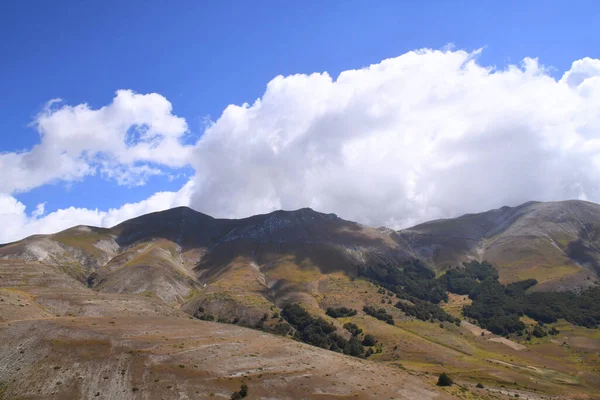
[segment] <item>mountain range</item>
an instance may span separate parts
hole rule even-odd
[[[192,375],[202,381],[199,397],[227,396],[242,382],[264,397],[272,390],[279,394],[272,398],[383,398],[431,398],[462,395],[483,398],[522,395],[590,396],[600,385],[597,365],[600,340],[597,330],[571,326],[571,335],[562,339],[580,361],[574,370],[545,358],[544,348],[556,359],[565,345],[541,341],[539,351],[524,350],[516,337],[482,339],[471,334],[492,334],[466,320],[460,308],[472,300],[451,293],[441,308],[464,321],[437,326],[416,320],[392,306],[391,288],[373,279],[393,267],[410,263],[431,272],[431,280],[470,261],[487,262],[497,270],[499,283],[505,285],[530,279],[537,282],[528,292],[581,292],[597,286],[600,272],[600,205],[583,201],[536,202],[428,222],[401,231],[370,227],[306,208],[294,211],[280,211],[239,219],[217,219],[183,206],[137,217],[110,228],[78,226],[50,235],[36,235],[0,246],[0,323],[4,326],[0,351],[0,393],[8,397],[35,398],[57,394],[63,397],[148,398],[150,392],[171,398],[171,390],[178,390],[179,396],[193,396],[198,389],[188,381]],[[346,322],[356,323],[366,332],[373,332],[384,350],[367,362],[245,328],[251,327],[273,332],[289,304],[299,304],[310,314],[326,320],[341,333]],[[484,379],[491,389],[443,390],[432,384],[433,372],[450,369],[466,383]],[[392,327],[362,311],[368,304],[383,308],[399,322]],[[329,318],[326,309],[343,307],[360,311],[353,319]],[[258,363],[239,360],[240,346],[255,350]],[[69,362],[71,374],[64,375],[63,363],[51,358],[62,354]],[[226,344],[208,354],[195,350],[213,347],[220,336]],[[302,388],[303,364],[312,365],[306,387]],[[217,372],[206,365],[223,359],[223,365]],[[153,389],[164,378],[173,382]],[[378,382],[369,382],[368,373],[378,377]],[[152,378],[147,371],[154,371],[163,378]],[[525,373],[529,385],[519,382]],[[312,363],[320,356],[328,362]],[[35,376],[36,385],[25,384]],[[169,348],[160,347],[163,337]],[[163,364],[168,358],[174,369]],[[112,356],[99,356],[107,350]]]

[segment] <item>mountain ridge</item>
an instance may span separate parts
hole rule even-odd
[[[572,291],[582,291],[597,282],[597,260],[600,253],[600,207],[592,202],[528,203],[452,219],[437,220],[396,232],[387,228],[375,228],[305,208],[288,212],[282,210],[241,219],[217,219],[184,206],[127,220],[109,229],[78,225],[50,235],[35,235],[0,247],[0,356],[22,370],[0,363],[0,394],[25,398],[59,392],[65,398],[90,397],[99,392],[121,399],[137,390],[172,396],[172,389],[190,395],[201,388],[226,399],[245,382],[253,393],[268,395],[274,382],[290,394],[288,398],[578,398],[598,391],[596,311],[590,313],[590,323]],[[474,296],[459,294],[465,284],[504,295],[501,310],[510,310],[509,320],[501,315],[491,319],[476,313],[490,309]],[[576,306],[578,320],[570,317],[562,307],[560,317],[570,321],[548,320],[541,332],[532,318],[538,310],[543,318],[554,314],[543,301],[534,302],[538,293],[555,302],[560,298]],[[446,389],[435,387],[435,376],[447,371],[461,386]],[[513,313],[505,291],[518,291],[516,307],[537,307],[526,311],[526,317]],[[362,368],[387,376],[385,383],[361,380]],[[304,380],[313,373],[322,377],[316,386],[328,392],[305,392],[312,380]],[[328,359],[340,374],[328,376],[329,364],[312,365],[310,359]],[[494,265],[474,263],[461,267],[463,261],[491,259]],[[517,326],[510,337],[495,336],[495,333]],[[548,333],[551,337],[527,339],[537,329],[539,334]],[[523,282],[504,286],[496,278]],[[401,388],[411,374],[414,379],[405,392]],[[82,366],[74,377],[68,363]],[[357,382],[344,384],[344,376]],[[36,364],[35,371],[23,359]],[[314,345],[311,348],[290,339]]]
[[[289,211],[280,210],[239,219],[216,218],[184,206],[143,215],[120,223],[110,228],[79,225],[50,235],[34,235],[18,241],[0,245],[0,258],[11,258],[12,249],[24,245],[31,250],[30,243],[40,243],[39,247],[24,255],[24,259],[42,261],[47,252],[60,252],[56,243],[76,259],[82,259],[86,273],[107,265],[110,259],[138,243],[154,241],[161,238],[175,244],[179,252],[188,254],[190,263],[194,257],[200,265],[205,254],[228,243],[247,240],[258,243],[305,244],[329,243],[344,247],[348,253],[353,247],[372,247],[380,249],[379,253],[398,253],[400,258],[420,258],[439,273],[449,266],[472,260],[489,260],[502,270],[518,260],[505,258],[501,253],[514,252],[527,244],[534,247],[548,247],[527,255],[530,261],[520,262],[527,268],[539,265],[545,267],[562,266],[564,275],[580,275],[571,283],[566,282],[563,286],[581,284],[581,280],[589,280],[600,271],[599,236],[590,237],[590,231],[600,231],[600,206],[594,203],[578,200],[568,200],[560,202],[544,202],[530,201],[514,207],[506,206],[478,213],[470,213],[454,218],[432,220],[398,231],[383,227],[374,228],[307,208]],[[501,273],[501,279],[507,282],[519,278],[519,267],[516,271]],[[87,236],[94,236],[95,243],[85,243]],[[524,243],[515,243],[517,236]],[[543,278],[542,273],[533,276]]]

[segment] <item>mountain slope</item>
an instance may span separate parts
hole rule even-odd
[[[412,376],[404,371],[381,364],[364,361],[260,332],[235,326],[177,318],[85,318],[73,320],[61,318],[14,322],[0,331],[0,398],[38,399],[43,398],[78,399],[106,399],[214,398],[227,399],[246,382],[250,398],[307,399],[418,399],[429,400],[454,398],[434,386],[433,378]]]
[[[506,207],[477,214],[468,214],[457,218],[427,222],[399,232],[399,234],[417,254],[441,271],[448,266],[471,260],[487,260],[499,270],[501,281],[510,282],[530,278],[539,280],[538,290],[564,290],[587,286],[596,279],[599,272],[600,205],[583,201],[548,202],[547,203],[531,202],[515,207]]]
[[[216,219],[183,207],[142,216],[108,229],[79,226],[51,235],[38,235],[0,247],[0,361],[0,397],[39,398],[55,394],[62,398],[101,397],[113,398],[206,397],[228,398],[244,381],[250,388],[251,396],[287,398],[439,398],[516,398],[588,398],[599,390],[599,330],[559,321],[546,323],[545,329],[558,328],[558,334],[530,340],[514,334],[508,338],[496,336],[465,321],[462,307],[474,300],[451,293],[448,303],[435,304],[403,296],[403,275],[413,274],[428,283],[438,282],[428,268],[443,270],[446,265],[473,258],[495,261],[505,281],[534,272],[543,281],[542,289],[580,288],[588,282],[576,274],[563,275],[572,268],[592,274],[598,259],[598,205],[582,202],[534,203],[425,224],[400,232],[372,228],[311,210],[280,211],[238,220]],[[291,341],[304,339],[299,324],[281,338],[232,324],[251,326],[273,332],[291,322],[284,307],[298,305],[350,344],[352,328],[374,336],[376,343],[366,361]],[[396,304],[413,305],[421,311],[443,308],[461,321],[430,317],[418,319]],[[439,373],[447,372],[461,385],[443,389],[433,387]],[[329,316],[328,308],[351,308],[353,313],[339,319]],[[371,281],[360,275],[368,271],[380,271],[384,281]],[[395,272],[396,287],[382,287],[388,272]],[[529,333],[537,321],[522,317]],[[213,319],[230,324],[209,323],[195,319]],[[384,311],[367,312],[366,306]],[[392,320],[380,320],[382,312]]]
[[[382,261],[399,262],[415,256],[395,234],[343,220],[332,214],[322,214],[309,209],[293,211],[280,211],[238,220],[216,219],[185,207],[145,215],[122,223],[110,229],[79,226],[51,235],[38,235],[0,247],[0,259],[29,261],[61,266],[69,275],[98,291],[118,293],[150,293],[173,305],[189,299],[195,308],[208,296],[211,300],[215,291],[221,293],[236,292],[237,301],[218,301],[219,307],[238,307],[240,303],[255,303],[260,306],[246,317],[257,320],[280,295],[285,297],[304,292],[317,281],[320,274],[337,271],[355,275],[357,266]]]

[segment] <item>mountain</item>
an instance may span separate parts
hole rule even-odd
[[[516,207],[505,207],[476,214],[468,214],[457,218],[432,221],[398,232],[415,253],[439,271],[469,260],[488,261],[498,269],[501,281],[508,283],[530,278],[538,280],[537,290],[565,290],[590,286],[597,278],[600,271],[600,205],[583,201],[564,201],[560,202],[529,202]]]
[[[513,334],[502,337],[473,324],[483,322],[465,318],[462,308],[478,300],[447,292],[440,276],[448,267],[472,260],[491,262],[504,284],[532,277],[540,281],[526,292],[582,291],[596,284],[600,254],[600,206],[588,202],[572,201],[555,203],[532,203],[423,224],[404,230],[377,229],[309,209],[282,211],[240,219],[217,219],[185,207],[140,216],[108,229],[80,225],[51,235],[36,235],[0,247],[0,398],[72,398],[229,397],[243,383],[249,385],[250,395],[262,398],[512,398],[592,398],[600,389],[599,330],[562,319],[544,324],[543,333],[553,328],[561,333],[531,339]],[[435,384],[439,373],[447,372],[461,385],[439,389]],[[538,322],[524,315],[520,317],[530,333]],[[360,345],[367,334],[374,336],[376,345]],[[328,350],[357,355],[368,349],[366,360]]]
[[[358,277],[362,269],[401,264],[417,258],[438,274],[453,266],[472,260],[487,261],[499,270],[501,283],[533,278],[539,282],[533,290],[568,290],[588,287],[596,281],[600,270],[600,205],[582,201],[548,203],[530,202],[517,207],[507,207],[476,214],[468,214],[457,218],[433,221],[397,232],[386,229],[376,229],[306,208],[294,211],[279,211],[242,219],[217,219],[185,207],[143,215],[108,229],[80,225],[52,235],[37,235],[0,247],[0,259],[38,262],[58,267],[80,283],[98,292],[152,295],[191,314],[202,308],[215,317],[226,316],[254,324],[270,307],[294,300],[307,302],[308,307],[319,308],[310,293],[316,291],[323,277],[337,273]]]
[[[216,219],[185,207],[145,215],[122,223],[110,229],[79,226],[51,235],[38,235],[0,247],[0,259],[32,261],[59,266],[73,278],[99,292],[155,295],[169,304],[184,304],[183,308],[189,312],[203,304],[215,315],[224,314],[231,315],[234,309],[239,313],[238,318],[256,322],[272,304],[291,296],[302,296],[321,274],[335,271],[356,274],[357,266],[380,262],[399,262],[415,256],[393,232],[379,230],[341,219],[332,214],[323,214],[307,208],[294,211],[280,211],[238,220]]]

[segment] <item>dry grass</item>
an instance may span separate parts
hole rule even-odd
[[[244,382],[248,385],[251,398],[266,398],[276,393],[281,397],[332,399],[340,398],[379,399],[383,398],[408,399],[420,398],[424,400],[452,398],[435,387],[434,383],[411,375],[403,371],[380,364],[356,359],[259,332],[234,326],[177,318],[166,319],[146,318],[78,318],[73,320],[60,319],[13,323],[0,331],[0,337],[7,346],[1,348],[0,366],[11,365],[0,376],[7,383],[6,394],[9,398],[49,397],[53,394],[62,399],[92,397],[98,392],[103,396],[125,398],[133,393],[159,398],[185,397],[196,398],[202,394],[215,393],[216,397],[227,398]],[[8,352],[7,348],[23,348],[25,356]],[[56,386],[58,379],[63,384]],[[23,347],[18,343],[28,343]]]
[[[465,305],[470,305],[473,301],[466,295],[460,295],[449,293],[448,296],[449,298],[447,303],[442,302],[440,305],[442,309],[451,315],[457,318],[463,319],[464,318],[462,310]]]

